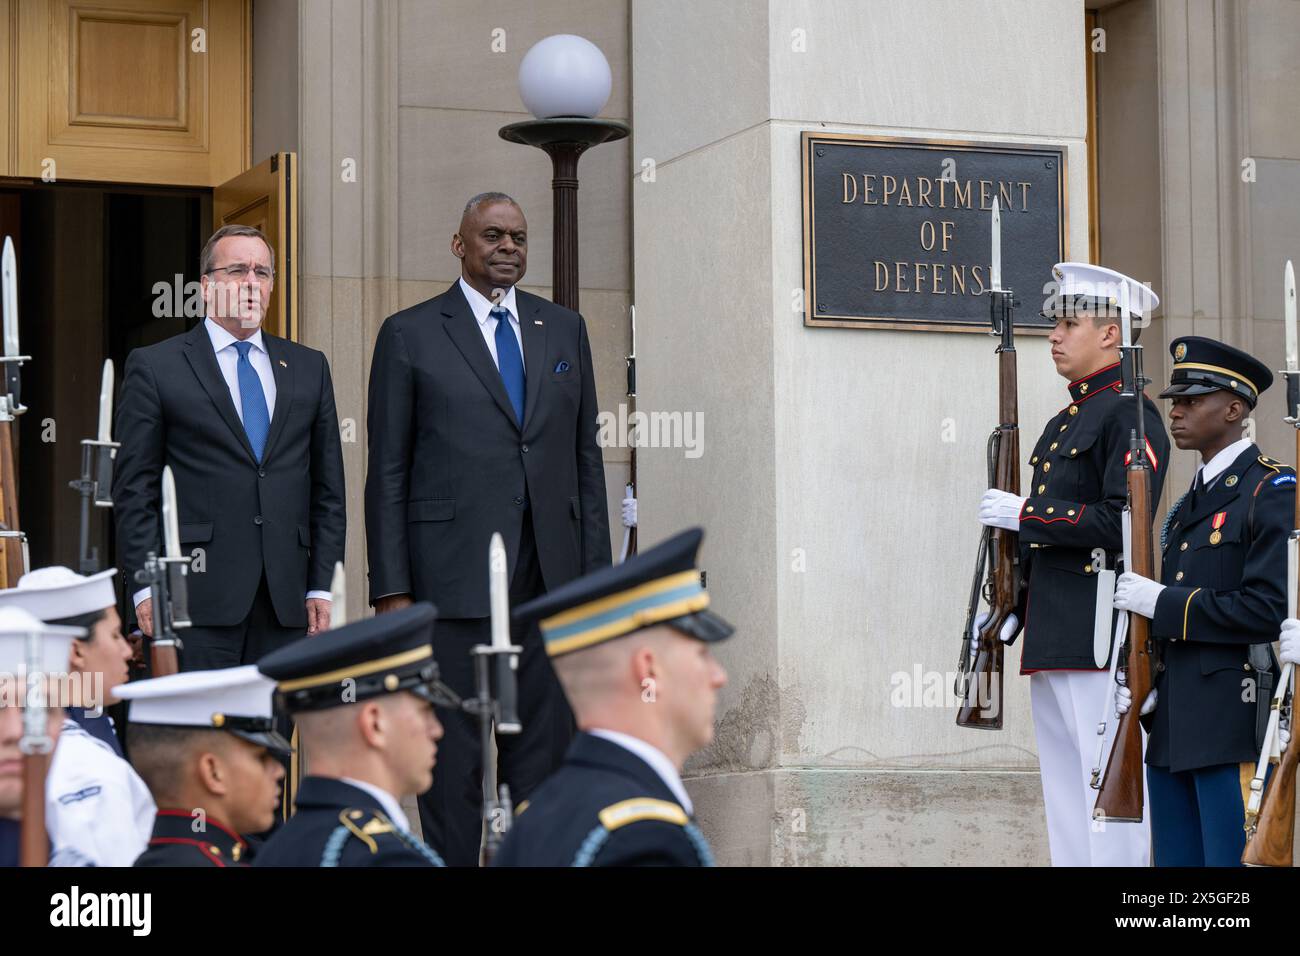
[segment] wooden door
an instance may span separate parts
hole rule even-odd
[[[5,52],[0,67],[12,58],[17,67],[1,86],[5,126],[17,132],[6,152],[4,173],[49,181],[82,180],[214,187],[247,167],[251,156],[251,6],[247,0],[7,0],[0,5]]]

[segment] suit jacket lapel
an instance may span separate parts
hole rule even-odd
[[[543,301],[516,291],[516,302],[520,313],[518,317],[523,343],[526,379],[525,415],[524,431],[532,420],[537,406],[542,382],[546,371],[544,366],[547,353],[547,337],[548,327],[537,317]]]
[[[263,462],[268,460],[287,419],[293,399],[294,364],[288,362],[282,340],[268,334],[264,331],[262,336],[271,364],[276,386],[276,401],[267,441],[263,454]]]
[[[1259,449],[1253,445],[1241,453],[1227,469],[1219,475],[1212,488],[1200,497],[1196,507],[1180,520],[1183,527],[1188,527],[1206,516],[1226,509],[1228,504],[1240,494],[1242,487],[1240,480],[1242,474],[1259,455]]]
[[[507,417],[520,427],[500,373],[489,352],[476,319],[457,283],[450,291],[443,306],[444,328],[471,368]]]
[[[242,423],[234,407],[229,388],[217,362],[211,341],[202,321],[189,334],[184,353],[196,376],[222,418],[245,450],[251,460],[257,462],[253,452]]]

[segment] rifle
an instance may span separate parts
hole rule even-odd
[[[84,575],[94,574],[99,570],[98,551],[89,544],[91,503],[97,508],[112,508],[112,479],[114,459],[120,444],[111,440],[111,429],[114,383],[114,367],[111,359],[106,359],[102,371],[97,439],[82,439],[81,476],[68,485],[80,494],[79,555],[79,572]]]
[[[1115,679],[1130,688],[1133,704],[1119,719],[1111,752],[1100,784],[1091,783],[1099,792],[1093,812],[1094,819],[1140,823],[1143,817],[1144,763],[1139,712],[1152,687],[1153,652],[1149,618],[1130,612],[1126,638],[1124,663],[1117,668]],[[1142,372],[1142,347],[1133,343],[1128,283],[1121,283],[1119,294],[1123,338],[1121,396],[1135,398],[1136,428],[1131,430],[1127,478],[1128,498],[1123,519],[1128,530],[1126,537],[1125,570],[1154,579],[1154,561],[1151,518],[1150,469],[1146,454],[1144,388],[1149,382]]]
[[[1274,694],[1262,749],[1253,780],[1245,817],[1246,844],[1241,859],[1243,865],[1285,867],[1293,866],[1293,849],[1297,767],[1300,763],[1300,736],[1296,732],[1294,720],[1295,709],[1294,666],[1288,663],[1283,666],[1278,686]],[[1300,465],[1300,337],[1297,333],[1297,313],[1295,275],[1292,263],[1288,259],[1284,272],[1284,305],[1286,340],[1286,369],[1281,372],[1287,383],[1287,415],[1284,420],[1295,427],[1298,461]],[[1296,497],[1295,528],[1288,542],[1288,617],[1297,617],[1297,591],[1300,572],[1300,495]],[[1277,730],[1283,720],[1291,730],[1291,738],[1284,752],[1279,753]],[[1270,763],[1276,764],[1270,777],[1266,775]]]
[[[160,558],[155,550],[149,551],[143,568],[135,573],[135,582],[150,587],[153,610],[154,633],[151,642],[152,676],[165,676],[179,672],[179,652],[183,646],[176,630],[189,627],[187,575],[190,558],[181,555],[178,526],[178,505],[173,474],[169,465],[164,467],[161,480],[162,522],[164,555]]]
[[[486,832],[480,863],[485,866],[491,862],[513,821],[513,810],[507,784],[498,784],[491,746],[494,721],[499,734],[517,734],[522,730],[517,711],[517,688],[515,672],[521,647],[510,643],[509,617],[508,562],[501,534],[493,532],[489,548],[489,564],[491,631],[491,644],[475,646],[470,652],[474,656],[476,695],[462,702],[462,708],[479,719],[481,752],[483,756],[483,822]]]
[[[626,356],[627,370],[627,394],[630,420],[634,420],[637,394],[636,383],[636,340],[635,305],[629,305],[631,328],[631,352]],[[632,428],[634,437],[630,443],[629,481],[625,487],[625,498],[635,498],[637,486],[637,442],[636,425]],[[625,528],[623,545],[619,561],[620,564],[628,558],[637,554],[637,527]]]
[[[45,819],[45,788],[54,742],[48,731],[46,674],[40,629],[34,628],[26,634],[26,689],[22,736],[19,743],[23,764],[23,781],[20,838],[20,867],[43,867],[47,865],[49,848]]]
[[[4,383],[0,393],[0,553],[0,587],[8,588],[16,586],[19,578],[30,566],[27,537],[19,528],[19,518],[13,424],[17,416],[26,412],[27,408],[21,404],[21,365],[31,357],[20,354],[16,262],[12,239],[6,236],[0,261],[0,295],[3,300],[3,355],[0,360],[4,367]],[[10,547],[10,541],[17,542],[19,548]]]
[[[956,720],[957,726],[999,731],[1003,724],[1003,645],[1000,636],[1004,623],[1014,613],[1019,597],[1019,555],[1018,532],[986,526],[982,531],[970,593],[954,691],[960,702]],[[1013,321],[1014,293],[1001,287],[1000,236],[1000,208],[995,198],[992,213],[992,258],[990,289],[991,334],[1001,338],[995,351],[999,364],[999,424],[989,436],[987,447],[988,486],[1019,495],[1020,486],[1017,371]],[[970,658],[970,638],[982,595],[990,613],[979,633],[974,661]]]

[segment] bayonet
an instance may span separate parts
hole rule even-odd
[[[342,626],[346,623],[347,611],[346,580],[342,561],[336,561],[331,583],[331,629]]]
[[[0,300],[3,304],[3,354],[0,359],[4,366],[4,384],[3,393],[0,397],[0,421],[9,421],[28,410],[21,403],[21,389],[20,366],[31,357],[20,355],[16,257],[12,238],[6,236],[0,260]]]
[[[1002,291],[1001,246],[1001,240],[1000,236],[1001,228],[999,199],[995,197],[993,201],[992,213],[991,258],[990,279],[992,291]]]

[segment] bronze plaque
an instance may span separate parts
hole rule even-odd
[[[905,139],[807,132],[802,133],[804,245],[804,312],[806,325],[976,331],[988,329],[991,246],[991,210],[995,198],[1001,207],[1002,286],[1017,293],[1016,325],[1030,331],[1052,327],[1039,313],[1052,281],[1052,265],[1068,258],[1066,147]]]

